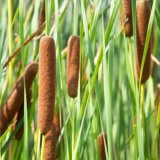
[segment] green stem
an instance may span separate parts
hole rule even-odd
[[[141,96],[142,110],[142,122],[143,126],[144,140],[144,153],[145,159],[146,159],[150,158],[148,156],[148,149],[147,136],[146,121],[145,113],[144,106],[144,86],[142,86],[141,89]]]
[[[78,14],[76,13],[78,13],[77,0],[74,0],[74,25],[73,29],[74,27],[73,31],[74,35],[77,35],[78,21]]]
[[[13,55],[12,54],[12,43],[13,45],[12,38],[13,35],[11,34],[13,33],[12,28],[12,0],[8,0],[8,23],[9,37],[9,56]],[[9,74],[10,88],[14,87],[13,86],[13,78],[12,80],[13,74],[13,65],[12,61],[9,65]]]

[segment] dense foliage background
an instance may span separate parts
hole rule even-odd
[[[99,159],[97,140],[99,134],[103,132],[107,132],[108,146],[108,150],[107,155],[109,159],[127,159],[158,159],[160,151],[158,144],[160,140],[158,136],[160,121],[160,112],[156,115],[156,99],[158,92],[157,86],[160,81],[160,63],[155,64],[152,58],[151,75],[145,84],[141,85],[137,82],[136,77],[135,57],[136,51],[136,1],[132,1],[132,5],[134,36],[131,38],[126,38],[123,32],[123,28],[120,24],[120,8],[121,0],[54,0],[46,0],[46,26],[41,33],[33,38],[27,45],[23,45],[24,41],[31,36],[39,27],[39,17],[42,4],[42,1],[30,0],[9,1],[0,0],[1,11],[0,12],[0,108],[2,107],[10,92],[27,64],[31,61],[38,61],[39,40],[43,35],[48,34],[55,38],[56,50],[56,103],[55,112],[59,110],[61,130],[61,135],[57,144],[57,148],[60,148],[60,159]],[[20,141],[14,140],[15,131],[13,131],[11,125],[0,139],[0,152],[2,160],[37,159],[43,159],[44,140],[39,131],[37,125],[38,93],[38,74],[32,86],[32,92],[33,92],[31,109],[28,111],[26,106],[24,112],[24,133],[23,137]],[[78,93],[78,97],[73,99],[68,96],[66,82],[66,51],[67,41],[70,35],[80,35],[80,71]],[[160,59],[160,1],[152,0],[152,16],[150,20],[154,20],[154,49],[152,54],[158,59]],[[4,69],[3,66],[10,55],[21,46],[21,52],[11,60],[9,64]],[[153,66],[156,66],[153,74]]]

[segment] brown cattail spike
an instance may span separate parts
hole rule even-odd
[[[23,102],[24,96],[24,80],[25,78],[26,91],[30,88],[33,81],[35,77],[38,70],[38,64],[34,62],[30,62],[26,67],[23,74],[18,80],[15,86],[7,99],[0,112],[0,136],[5,132],[8,127],[14,116],[21,106]]]
[[[99,133],[98,140],[98,146],[100,158],[100,160],[106,160],[106,156],[105,147],[106,145],[106,150],[108,150],[107,147],[108,149],[107,136],[105,133],[101,133],[100,135]]]
[[[80,40],[79,36],[71,36],[68,41],[67,50],[68,50],[67,53],[67,82],[68,92],[69,96],[75,98],[77,95],[78,84],[79,70],[79,65],[80,49]]]
[[[41,26],[45,21],[45,0],[43,0],[43,4],[42,2],[41,8],[39,20],[39,26]]]
[[[128,37],[131,37],[133,34],[132,19],[132,5],[131,0],[122,0],[122,6],[120,15],[121,23],[124,28],[125,35]]]
[[[147,32],[148,26],[150,15],[150,5],[148,0],[138,0],[137,3],[137,10],[136,8],[137,14],[137,34],[136,57],[136,61],[137,77],[138,81],[140,81],[140,83],[144,83],[148,78],[150,73],[150,59],[152,43],[151,42],[151,38],[150,40],[146,57],[142,74],[142,76],[141,81],[140,78],[140,73],[142,61],[143,54],[144,48]],[[152,35],[151,36],[152,38]]]
[[[15,124],[13,128],[15,129],[17,126],[19,122],[22,118],[24,114],[24,103],[23,103],[20,108],[18,112],[16,113],[15,118],[16,123]],[[32,93],[31,88],[27,93],[27,107],[29,110],[31,103]],[[20,140],[22,138],[23,132],[23,124],[22,124],[17,133],[15,136],[16,140]]]
[[[54,123],[52,123],[52,125],[48,133],[46,134],[45,139],[44,154],[44,160],[56,160],[56,151],[55,153],[56,147],[56,129]]]
[[[56,71],[56,60],[55,45],[53,37],[45,36],[40,40],[39,55],[39,95],[38,104],[39,102],[38,111],[38,125],[40,130],[43,135],[47,133],[49,130],[52,124],[53,120],[53,111],[55,103],[55,99]]]

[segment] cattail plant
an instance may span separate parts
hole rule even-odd
[[[106,133],[101,133],[100,135],[99,133],[98,140],[98,147],[100,158],[100,160],[106,160],[106,156],[105,147],[106,145],[106,151],[108,148],[107,135]]]
[[[152,47],[151,38],[149,44],[145,61],[141,79],[140,79],[140,75],[142,60],[146,38],[148,26],[150,16],[150,12],[151,10],[150,5],[148,0],[138,0],[137,3],[136,13],[137,15],[137,25],[136,29],[137,33],[136,56],[136,61],[137,77],[138,81],[140,81],[140,83],[144,83],[148,78],[150,73],[150,56],[152,51],[151,50]],[[152,35],[151,36],[152,38]]]
[[[24,114],[24,103],[23,103],[20,108],[18,112],[16,113],[15,118],[15,122],[13,128],[14,130],[16,128],[19,122],[22,118]],[[32,92],[30,88],[28,92],[27,90],[27,108],[29,109],[31,105]],[[20,140],[22,138],[23,132],[23,124],[22,124],[15,136],[16,140]]]
[[[35,77],[38,70],[38,64],[34,62],[30,62],[26,67],[23,74],[18,80],[15,86],[10,94],[7,99],[2,108],[0,112],[0,136],[5,132],[12,120],[16,113],[20,108],[23,103],[24,95],[24,82],[25,80],[26,89],[26,93],[31,87],[31,85]]]
[[[39,21],[39,26],[41,26],[45,21],[45,0],[43,0],[41,7]]]
[[[55,102],[55,96],[56,70],[56,60],[55,45],[53,37],[45,36],[40,40],[39,55],[39,85],[38,110],[38,125],[40,130],[43,135],[47,133],[49,130],[53,122],[53,113]]]
[[[56,128],[54,123],[52,123],[52,125],[50,129],[46,135],[45,138],[44,154],[44,160],[56,160],[56,151],[55,153],[56,149]]]
[[[71,36],[68,41],[67,48],[67,84],[68,92],[69,96],[73,98],[77,97],[78,84],[79,70],[79,66],[80,50],[80,40],[79,36]]]
[[[132,4],[131,0],[122,0],[122,4],[120,12],[120,18],[121,24],[124,29],[124,32],[127,37],[131,37],[133,34],[132,19]]]

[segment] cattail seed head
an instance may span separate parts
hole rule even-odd
[[[53,38],[48,36],[43,36],[40,41],[39,54],[39,88],[38,107],[38,125],[40,130],[43,135],[47,133],[49,130],[52,124],[53,120],[53,112],[55,104],[55,99],[56,71],[56,60],[55,45],[54,40]]]
[[[13,118],[16,113],[20,108],[23,103],[24,95],[24,81],[25,79],[26,91],[30,88],[33,81],[35,77],[38,70],[38,64],[34,62],[30,62],[26,67],[23,74],[18,80],[15,86],[10,94],[7,99],[0,112],[0,136],[5,132]]]
[[[13,128],[15,129],[17,126],[19,122],[22,118],[24,114],[24,103],[23,103],[20,108],[18,112],[16,113],[15,118],[16,123],[14,124]],[[23,124],[22,124],[15,136],[16,140],[20,140],[22,138],[23,132]],[[29,91],[27,93],[27,108],[29,109],[31,104],[32,92],[30,88]]]
[[[44,154],[44,160],[56,160],[56,151],[55,153],[56,149],[56,129],[54,123],[52,123],[52,125],[50,129],[46,135],[45,138]]]
[[[122,4],[120,12],[120,16],[121,24],[124,28],[125,35],[128,37],[131,37],[133,34],[132,19],[132,5],[131,0],[122,0]]]
[[[45,0],[43,0],[43,4],[42,2],[41,8],[39,20],[39,26],[41,26],[45,21]]]
[[[105,146],[106,144],[106,148],[108,151],[107,147],[108,149],[107,137],[106,133],[101,133],[100,135],[99,133],[98,140],[98,147],[100,158],[100,160],[106,160]]]
[[[142,76],[141,81],[140,78],[140,73],[142,61],[143,54],[144,48],[147,32],[148,26],[150,15],[150,5],[148,0],[138,0],[137,3],[137,10],[136,8],[137,14],[137,34],[136,57],[136,61],[137,77],[138,81],[140,81],[140,83],[144,83],[148,78],[150,73],[150,64],[151,46],[151,38],[150,40],[146,57],[142,74]],[[152,38],[152,35],[151,36]]]
[[[68,93],[70,97],[75,98],[77,95],[78,85],[79,69],[79,65],[80,49],[80,40],[79,36],[71,36],[68,41],[67,48],[67,81]]]

